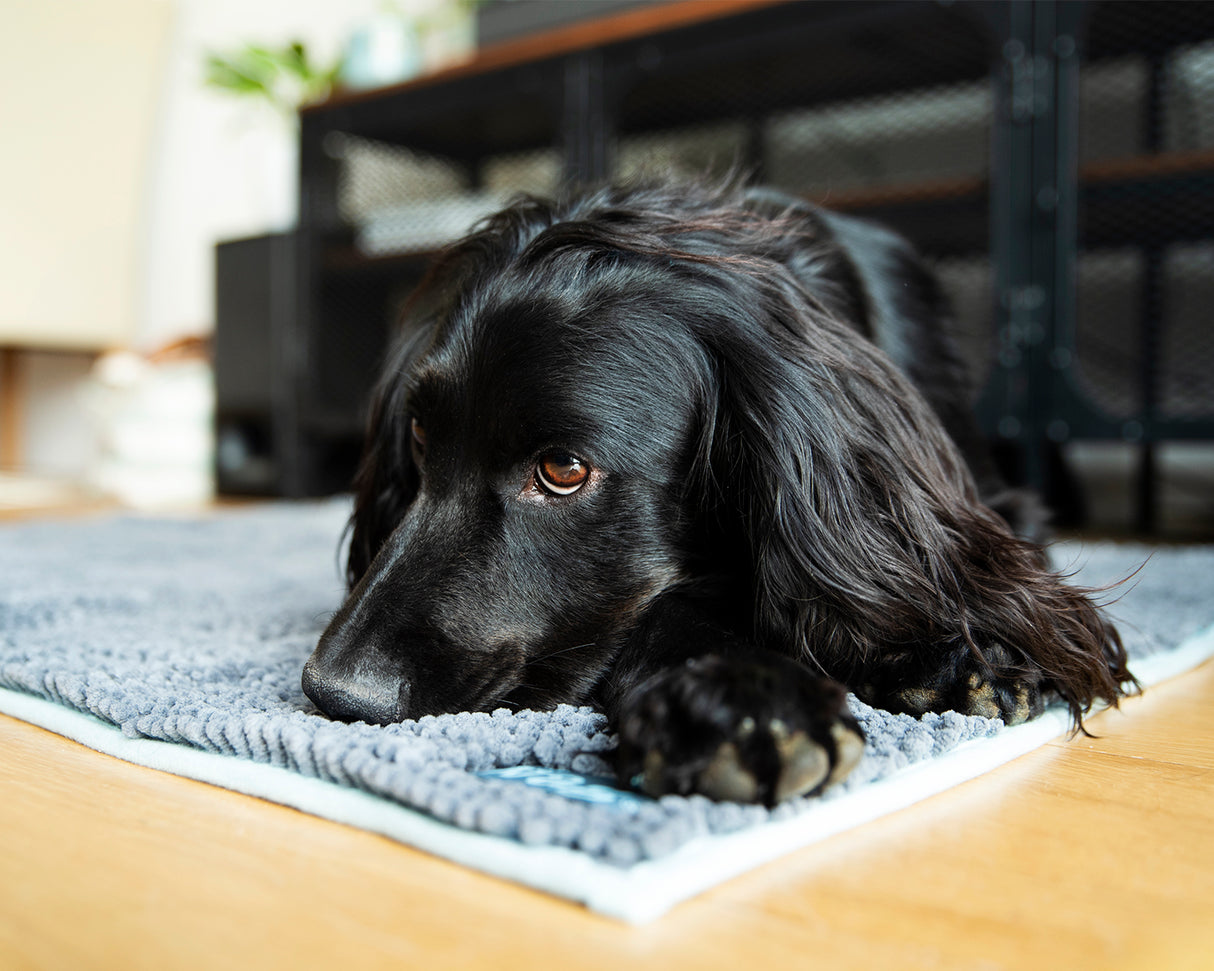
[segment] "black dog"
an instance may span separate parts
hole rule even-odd
[[[846,710],[843,683],[872,705],[911,714],[952,709],[1020,722],[1061,696],[1077,719],[1099,698],[1114,704],[1131,681],[1118,635],[1088,597],[1046,569],[1032,502],[1002,491],[969,413],[967,380],[944,328],[946,311],[935,284],[904,241],[883,230],[768,193],[662,185],[602,191],[560,203],[523,200],[446,252],[414,300],[405,339],[378,387],[357,494],[347,572],[352,590],[303,671],[304,691],[329,716],[382,723],[447,711],[550,707],[562,702],[600,705],[619,729],[619,775],[652,793],[675,792],[770,803],[820,789],[848,771],[863,751],[859,729]]]

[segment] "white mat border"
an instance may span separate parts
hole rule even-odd
[[[667,856],[622,868],[562,847],[528,846],[510,839],[459,829],[381,797],[272,766],[152,739],[125,737],[118,728],[92,716],[31,695],[0,688],[0,712],[46,729],[98,751],[140,765],[219,786],[373,832],[477,870],[581,903],[604,915],[639,925],[657,918],[678,903],[728,879],[792,851],[903,808],[983,774],[1064,734],[1069,727],[1065,709],[1052,709],[1039,718],[988,738],[969,741],[942,757],[917,763],[845,796],[823,802],[796,816],[729,834],[697,837]],[[1130,666],[1145,688],[1187,671],[1214,656],[1214,630],[1212,626],[1172,651],[1147,657]]]

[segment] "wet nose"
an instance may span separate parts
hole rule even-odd
[[[367,723],[385,725],[401,721],[408,715],[410,686],[407,680],[364,671],[355,676],[344,675],[327,669],[314,655],[305,665],[302,676],[302,690],[314,704],[331,718],[347,722],[362,721]]]

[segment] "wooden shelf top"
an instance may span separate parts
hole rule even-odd
[[[553,58],[577,52],[788,3],[795,0],[668,0],[661,3],[626,10],[616,14],[585,20],[485,46],[477,51],[467,60],[396,84],[365,90],[338,89],[325,100],[302,108],[304,114],[380,99],[514,66]]]
[[[1189,175],[1214,174],[1214,150],[1180,151],[1096,161],[1082,165],[1079,172],[1081,184],[1097,184],[1136,181],[1152,181],[1164,178]]]

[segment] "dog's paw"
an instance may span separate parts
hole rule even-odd
[[[918,717],[928,712],[952,710],[967,715],[1001,719],[1009,726],[1024,723],[1044,711],[1044,700],[1039,685],[1013,679],[990,678],[971,672],[965,679],[946,686],[911,687],[900,689],[880,707]]]
[[[717,800],[774,804],[796,796],[816,793],[846,776],[863,755],[864,737],[859,726],[847,710],[844,689],[837,683],[815,676],[796,663],[776,655],[749,658],[708,655],[658,673],[633,689],[620,707],[617,772],[622,780],[653,796],[698,793]]]
[[[895,712],[919,717],[928,712],[956,711],[962,714],[1002,719],[1008,725],[1020,724],[1042,713],[1046,700],[1046,689],[1041,675],[1028,669],[1000,644],[989,644],[984,649],[981,662],[966,647],[960,647],[935,659],[935,666],[925,665],[916,657],[912,662],[909,654],[897,659],[888,659],[883,669],[884,683],[860,685],[857,695],[867,703]]]

